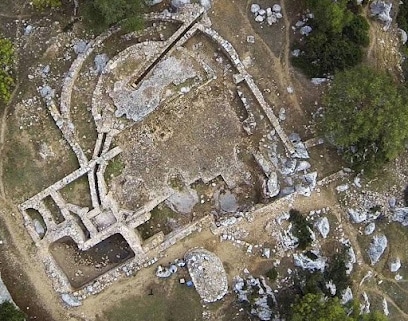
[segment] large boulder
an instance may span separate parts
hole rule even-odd
[[[305,270],[314,271],[319,271],[324,272],[325,267],[326,263],[326,258],[317,256],[316,260],[315,258],[314,260],[303,254],[299,254],[295,253],[296,254],[293,254],[294,261],[294,265],[301,268]]]
[[[316,228],[322,236],[324,238],[326,238],[328,235],[330,231],[330,226],[327,217],[322,217],[316,221],[315,226]]]
[[[375,231],[375,227],[376,227],[374,222],[369,223],[366,227],[365,226],[364,233],[365,235],[369,235],[373,233]]]
[[[273,197],[279,194],[280,190],[280,188],[278,178],[276,172],[271,172],[271,173],[266,183],[266,192],[265,194],[269,197]]]
[[[347,210],[350,217],[353,222],[359,224],[357,223],[361,223],[367,220],[368,217],[366,212],[365,211],[361,211],[350,208]]]
[[[188,4],[190,4],[190,0],[172,0],[171,3],[171,4],[173,7],[179,9],[177,8],[182,8],[184,6]]]
[[[373,265],[377,263],[384,252],[388,244],[388,241],[386,236],[382,234],[374,236],[368,250],[368,254],[371,261],[372,266]]]
[[[408,226],[408,207],[405,207],[401,208],[396,208],[394,209],[394,213],[392,217],[392,220],[400,223],[404,226]]]

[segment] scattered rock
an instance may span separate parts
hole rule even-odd
[[[106,54],[102,53],[104,54],[99,54],[95,56],[94,61],[95,67],[95,71],[98,75],[99,74],[103,73],[104,70],[108,61],[109,61],[109,57]]]
[[[366,212],[363,212],[350,208],[347,210],[350,217],[354,223],[361,223],[367,220],[367,216],[368,217]]]
[[[300,53],[300,49],[294,49],[291,53],[292,56],[295,57],[299,57]]]
[[[278,178],[276,172],[272,172],[269,176],[269,177],[266,184],[266,192],[265,194],[269,197],[274,197],[279,194],[280,190],[280,188]]]
[[[306,25],[300,28],[300,33],[303,35],[307,36],[312,32],[312,28],[310,26]]]
[[[406,31],[402,29],[398,29],[399,33],[400,33],[400,37],[402,44],[405,44],[408,40],[408,36]]]
[[[342,184],[344,185],[340,185],[336,187],[336,191],[339,192],[344,192],[349,189],[349,185],[347,184]]]
[[[309,162],[305,161],[302,161],[298,162],[296,169],[297,172],[302,171],[304,171],[310,168],[311,166]]]
[[[250,43],[255,43],[255,37],[251,35],[250,35],[248,36],[247,37],[247,42]]]
[[[263,277],[258,278],[248,275],[245,280],[238,276],[234,278],[234,290],[236,293],[240,302],[247,302],[250,306],[251,310],[251,314],[257,317],[261,320],[269,321],[274,317],[273,308],[277,303],[276,299],[272,290],[266,283]]]
[[[278,116],[280,121],[285,121],[286,119],[286,112],[285,108],[281,107],[283,108],[280,108],[279,114]]]
[[[394,209],[394,213],[392,217],[392,220],[400,223],[404,226],[408,226],[408,207],[405,207],[401,208],[396,208]]]
[[[383,303],[382,301],[383,308],[383,312],[385,316],[388,316],[390,313],[388,308],[388,304],[386,299],[384,297],[383,299]]]
[[[391,208],[395,208],[396,204],[396,199],[395,197],[391,197],[388,201],[389,207]]]
[[[172,0],[171,3],[172,7],[176,8],[177,9],[181,8],[186,5],[191,3],[190,0]]]
[[[343,305],[353,300],[353,296],[352,291],[350,287],[348,287],[342,292],[341,297],[341,304]]]
[[[392,272],[396,272],[400,269],[401,265],[401,262],[399,258],[397,256],[397,258],[391,261],[389,265],[390,267],[390,271]]]
[[[328,235],[330,231],[330,226],[327,217],[323,217],[319,219],[316,221],[315,226],[322,236],[324,238],[326,238]]]
[[[273,11],[276,12],[281,12],[281,10],[282,10],[280,5],[278,4],[274,4],[272,8]]]
[[[256,4],[252,4],[251,7],[251,12],[255,14],[259,12],[258,11],[261,9],[260,5]]]
[[[336,295],[336,290],[337,292],[336,286],[331,279],[330,281],[326,283],[326,289],[328,289],[329,290],[331,295],[334,296]]]
[[[365,226],[364,233],[365,235],[369,235],[373,233],[375,231],[375,227],[376,227],[374,222],[369,223],[366,227]]]
[[[52,99],[55,95],[55,90],[50,87],[49,85],[46,85],[39,89],[39,91],[41,96],[47,100]]]
[[[326,261],[326,259],[317,255],[316,254],[317,258],[313,260],[305,255],[304,254],[300,254],[294,253],[296,254],[293,254],[294,261],[294,265],[301,268],[305,270],[314,271],[318,270],[319,271],[324,272]]]
[[[148,6],[152,6],[160,3],[164,0],[145,0],[145,2]]]
[[[80,40],[74,44],[73,48],[75,53],[79,55],[85,52],[87,48],[87,43],[84,41],[82,40]]]
[[[263,22],[265,19],[265,17],[261,15],[257,15],[255,18],[255,21],[258,22]]]
[[[41,70],[43,71],[41,71],[44,76],[48,74],[50,71],[50,67],[51,66],[47,65]]]
[[[270,254],[271,252],[270,248],[263,248],[263,253],[262,253],[264,257],[268,259],[270,258]]]
[[[32,30],[33,32],[34,27],[31,25],[27,25],[24,29],[24,35],[26,36],[30,34],[31,34]]]
[[[328,81],[328,79],[326,78],[312,78],[311,81],[314,85],[321,85],[323,83]]]

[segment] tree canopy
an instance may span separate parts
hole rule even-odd
[[[321,77],[329,74],[333,74],[338,70],[343,70],[354,66],[361,62],[363,57],[363,47],[368,45],[369,41],[368,31],[369,27],[368,23],[364,17],[349,9],[352,0],[341,0],[337,1],[329,0],[307,0],[306,4],[313,14],[314,18],[308,21],[313,30],[302,42],[295,43],[294,48],[301,50],[300,55],[292,59],[294,65],[302,70],[307,75],[311,77]]]
[[[349,307],[342,306],[338,298],[324,298],[323,296],[315,294],[307,294],[301,298],[300,301],[293,305],[292,314],[290,321],[387,321],[387,316],[377,312],[372,312],[368,314],[360,315],[359,313],[358,304],[355,302],[352,303],[352,313],[348,313]]]
[[[0,321],[23,321],[25,320],[25,316],[23,312],[16,308],[15,305],[8,301],[6,301],[0,304]]]
[[[5,38],[0,38],[0,105],[5,104],[9,101],[11,94],[12,89],[14,85],[14,79],[12,75],[12,70],[14,59],[14,47],[11,41]]]
[[[328,140],[342,151],[345,159],[357,170],[364,169],[368,172],[378,169],[385,163],[395,158],[404,149],[408,136],[408,111],[405,89],[394,82],[390,75],[363,66],[337,73],[331,86],[323,98],[324,114],[318,125],[318,129]]]
[[[133,30],[140,29],[143,25],[143,20],[142,16],[143,10],[143,0],[117,0],[113,1],[109,0],[88,0],[85,1],[81,10],[85,22],[88,26],[90,28],[97,32],[100,32],[115,24],[120,22],[123,27],[128,30]]]

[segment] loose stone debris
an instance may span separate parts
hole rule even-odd
[[[215,254],[203,249],[195,249],[188,251],[185,255],[185,259],[191,278],[198,293],[204,302],[214,302],[224,297],[228,290],[228,286],[227,275],[220,259]]]

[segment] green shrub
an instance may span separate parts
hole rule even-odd
[[[33,0],[32,5],[33,3],[34,8],[41,10],[46,9],[44,8],[60,7],[61,5],[61,0]]]
[[[363,57],[363,47],[367,46],[369,42],[368,30],[369,26],[365,18],[349,9],[349,4],[351,0],[331,1],[333,0],[308,0],[307,4],[316,17],[308,22],[314,30],[301,42],[297,42],[293,47],[301,50],[300,56],[291,58],[294,66],[300,68],[308,77],[319,77],[328,75],[354,66],[360,63]]]
[[[23,312],[16,308],[15,305],[8,301],[6,301],[0,304],[0,321],[23,321],[25,320],[25,316]]]
[[[277,279],[278,273],[275,267],[274,267],[270,269],[266,272],[266,277],[271,281],[275,281]]]
[[[300,249],[304,249],[311,244],[312,240],[311,234],[310,231],[312,227],[312,226],[300,212],[292,208],[289,212],[290,216],[289,221],[293,224],[292,228],[292,232],[295,237],[298,238],[298,245]]]
[[[15,84],[13,76],[14,54],[14,47],[11,41],[4,38],[0,38],[0,105],[8,103],[11,95],[12,89]]]
[[[408,137],[408,105],[406,88],[395,83],[391,76],[382,72],[365,67],[357,67],[335,75],[332,85],[323,98],[324,114],[317,126],[318,130],[331,143],[341,150],[346,161],[357,170],[364,169],[369,175],[381,168],[387,162],[396,158],[405,147]]]
[[[142,16],[144,5],[143,0],[117,0],[113,1],[109,0],[89,0],[84,3],[83,11],[84,20],[90,29],[96,32],[101,32],[113,25],[120,23],[125,30],[130,31],[141,29],[143,26],[143,16]]]

